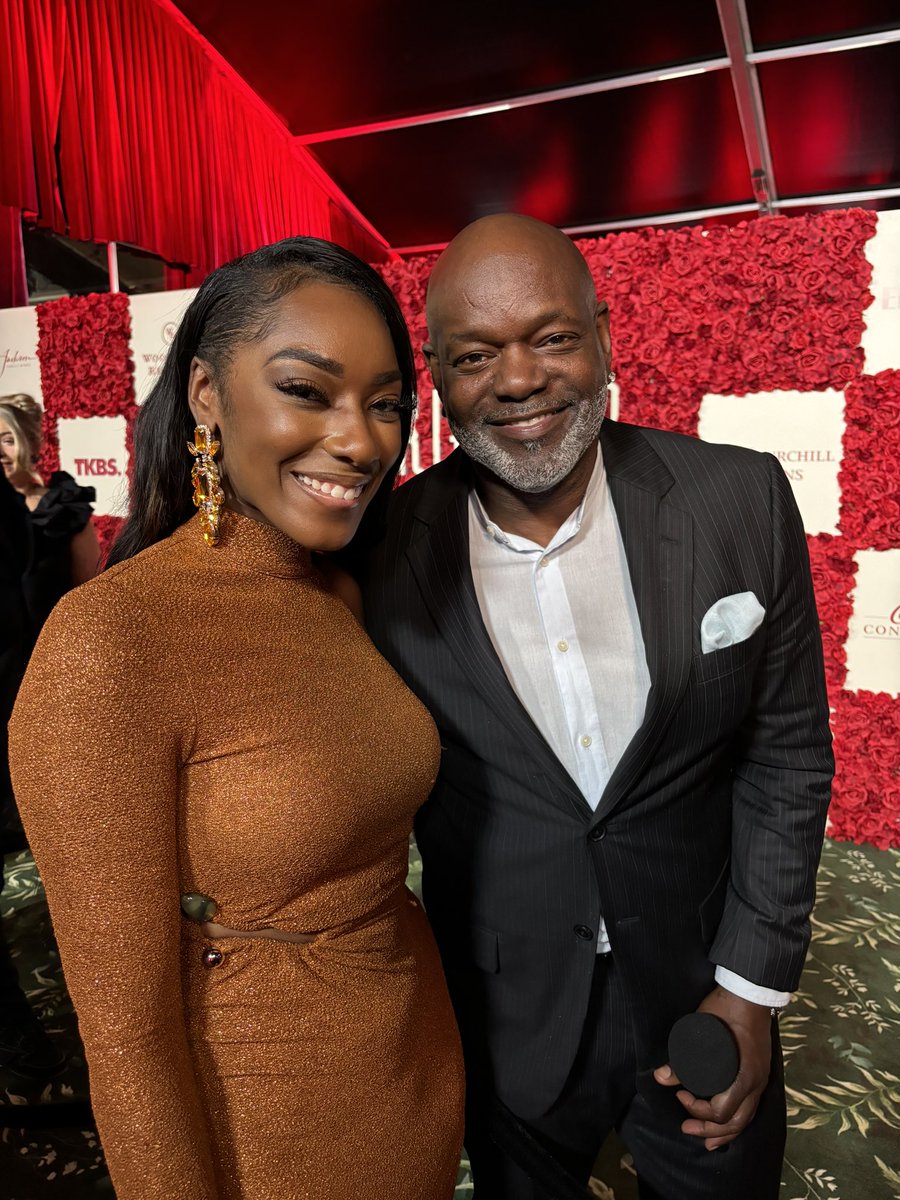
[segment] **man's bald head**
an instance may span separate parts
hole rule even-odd
[[[463,451],[501,487],[519,494],[549,493],[596,456],[597,437],[606,406],[610,351],[606,305],[598,302],[589,268],[574,244],[557,229],[528,217],[510,214],[486,217],[465,228],[449,245],[432,272],[426,306],[430,339],[423,348],[450,427]]]
[[[540,278],[548,269],[565,275],[590,306],[596,306],[596,289],[586,261],[570,239],[557,228],[525,215],[508,213],[485,216],[466,227],[450,242],[433,269],[428,286],[426,310],[429,332],[432,338],[437,337],[448,303],[452,308],[459,296],[472,286],[491,276],[498,263],[504,260],[507,268],[518,269],[523,277],[536,274]]]

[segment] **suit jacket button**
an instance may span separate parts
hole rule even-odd
[[[588,836],[590,841],[600,841],[604,839],[607,833],[607,829],[604,824],[600,823],[589,832]]]
[[[574,932],[580,939],[592,941],[594,940],[594,933],[590,928],[582,924],[574,925]]]

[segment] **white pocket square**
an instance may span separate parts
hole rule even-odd
[[[759,627],[765,615],[765,610],[759,603],[754,593],[748,591],[725,597],[715,602],[706,613],[701,624],[701,650],[705,654],[745,641]]]

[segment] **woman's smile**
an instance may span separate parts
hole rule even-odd
[[[348,475],[344,481],[329,475],[312,475],[296,472],[291,472],[292,477],[306,493],[328,507],[337,507],[350,508],[355,507],[365,489],[371,481],[371,477],[359,481]]]

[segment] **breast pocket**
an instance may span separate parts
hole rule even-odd
[[[736,644],[707,653],[698,653],[693,657],[691,673],[692,682],[701,685],[726,677],[744,669],[751,670],[762,651],[764,636],[764,626],[760,626],[751,636]]]

